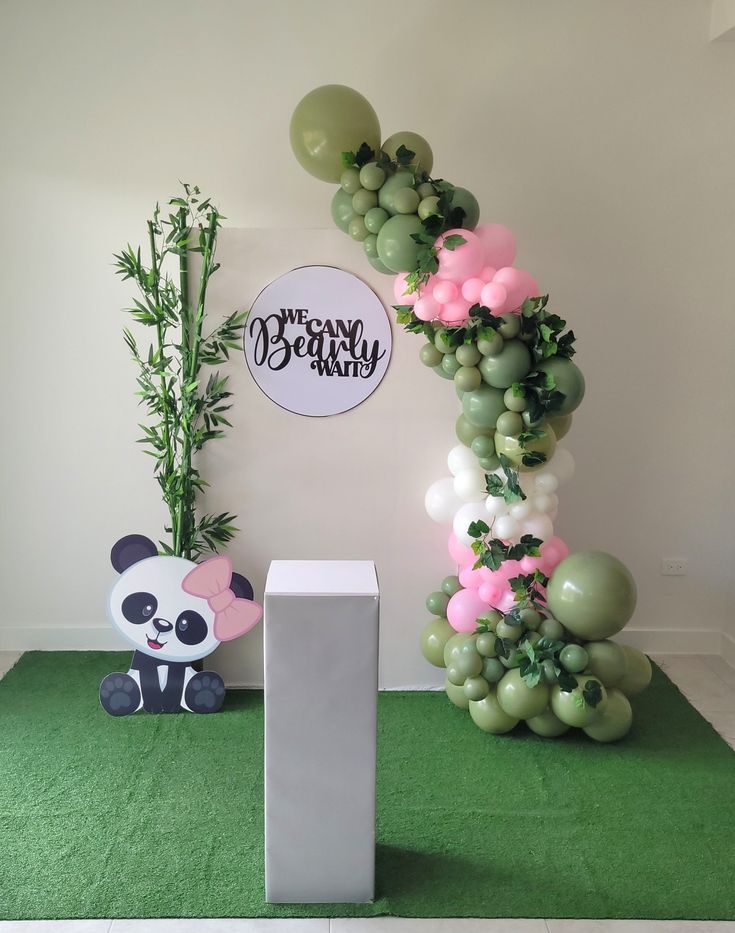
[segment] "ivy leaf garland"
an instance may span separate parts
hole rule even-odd
[[[499,457],[502,470],[505,475],[505,480],[493,472],[486,475],[486,489],[489,495],[498,498],[503,498],[506,503],[512,503],[525,500],[526,496],[520,485],[518,471],[514,469],[512,462],[503,453]]]

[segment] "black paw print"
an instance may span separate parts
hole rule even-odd
[[[135,680],[128,673],[116,672],[107,675],[101,683],[99,694],[101,706],[112,716],[121,716],[133,713],[139,708],[141,697],[140,690]]]
[[[225,694],[225,688],[223,680],[217,673],[205,671],[197,674],[188,682],[185,694],[186,704],[191,711],[199,713],[212,713],[218,711],[224,702]]]

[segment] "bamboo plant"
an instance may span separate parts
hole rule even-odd
[[[207,290],[210,278],[220,267],[215,258],[218,231],[224,218],[208,198],[202,198],[199,187],[183,184],[183,195],[168,201],[169,211],[162,212],[158,204],[147,224],[147,254],[129,245],[114,257],[117,274],[134,281],[139,293],[127,310],[135,321],[152,331],[146,352],[127,327],[123,336],[138,369],[138,395],[147,412],[147,422],[140,425],[143,435],[138,441],[155,460],[154,472],[170,517],[164,531],[171,539],[159,541],[162,553],[194,560],[230,541],[236,530],[232,513],[197,515],[197,497],[207,485],[195,464],[196,455],[208,441],[223,436],[225,427],[231,426],[227,418],[232,393],[227,390],[228,377],[214,368],[227,362],[231,349],[238,349],[247,312],[230,314],[210,332],[205,334]],[[200,266],[196,282],[190,280],[189,255],[199,254]]]

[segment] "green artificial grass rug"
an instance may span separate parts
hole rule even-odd
[[[97,704],[98,683],[109,671],[125,669],[130,655],[97,652],[27,653],[0,684],[0,919],[323,916],[667,918],[735,918],[733,819],[735,812],[735,755],[659,669],[648,692],[634,700],[635,725],[625,741],[600,746],[578,732],[556,740],[543,740],[524,730],[505,737],[486,736],[441,693],[384,693],[380,695],[377,809],[377,893],[374,905],[268,906],[263,898],[263,703],[260,691],[230,692],[223,712],[212,716],[139,714],[128,718],[110,718]]]

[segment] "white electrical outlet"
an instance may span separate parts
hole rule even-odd
[[[661,575],[678,576],[686,575],[687,570],[687,560],[682,558],[676,559],[671,558],[667,559],[663,558],[661,562]]]

